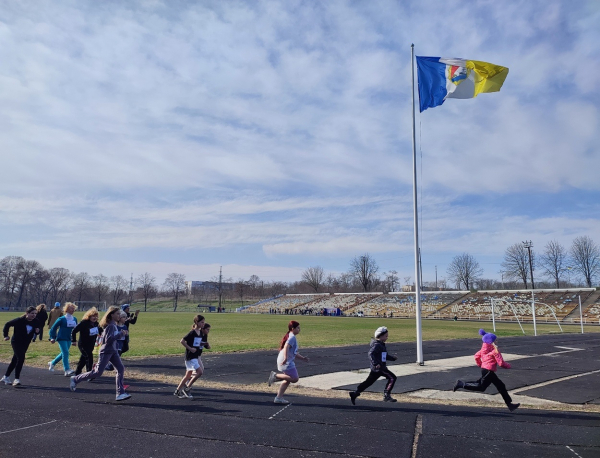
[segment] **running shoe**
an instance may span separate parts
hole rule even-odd
[[[52,362],[48,362],[48,368],[50,372],[54,372],[54,364]]]
[[[520,403],[510,403],[508,406],[510,412],[512,412],[517,409],[520,405]]]
[[[184,392],[188,395],[192,394],[191,393],[191,387],[187,386],[186,385],[183,389]]]
[[[65,371],[64,374],[65,377],[69,377],[73,375],[74,373],[75,375],[75,371],[73,370],[67,370],[69,371]]]
[[[184,389],[185,390],[180,391],[181,395],[180,398],[184,398],[193,399],[193,396],[188,392]]]
[[[356,397],[357,399],[358,395],[356,392],[349,392],[349,394],[351,401],[352,404],[355,405]]]
[[[15,379],[12,383],[12,386],[20,386],[21,384],[19,379]]]
[[[275,371],[271,371],[270,375],[268,379],[268,386],[270,386],[276,381],[276,377],[277,373]]]
[[[12,384],[11,378],[7,376],[3,376],[1,380],[0,378],[0,382],[4,382],[7,386],[8,385]]]
[[[75,376],[71,376],[70,379],[70,383],[69,387],[72,392],[76,391],[76,388],[77,384],[75,380],[76,377]]]
[[[276,404],[290,404],[288,403],[290,402],[283,398],[275,397],[274,402]]]
[[[132,397],[131,396],[131,395],[127,393],[123,393],[121,394],[116,396],[116,401],[121,401],[126,400]]]

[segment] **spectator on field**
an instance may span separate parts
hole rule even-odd
[[[136,310],[135,313],[130,313],[130,304],[124,304],[121,306],[121,310],[126,313],[127,317],[124,324],[128,332],[125,337],[120,354],[121,355],[129,350],[129,326],[136,324],[137,320],[140,310]]]
[[[43,339],[43,333],[44,327],[48,318],[48,314],[46,310],[46,306],[43,302],[36,307],[37,313],[37,321],[39,322],[40,326],[39,330],[39,334],[35,334],[32,341],[35,342],[38,337],[40,341]]]
[[[48,329],[50,329],[58,318],[62,316],[63,314],[62,310],[60,308],[60,302],[55,302],[54,308],[50,311],[48,319]],[[51,340],[50,338],[47,340]]]

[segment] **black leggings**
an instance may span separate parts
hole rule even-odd
[[[86,367],[86,372],[92,371],[93,365],[93,355],[94,345],[86,346],[78,345],[79,351],[80,349],[81,355],[79,361],[76,368],[75,375],[81,374],[84,366]]]
[[[381,377],[385,377],[387,379],[387,383],[385,389],[386,392],[390,392],[393,388],[397,378],[386,366],[378,371],[373,371],[372,369],[366,380],[359,385],[356,390],[355,393],[359,394],[364,391],[376,382],[375,381]]]
[[[476,381],[467,382],[463,382],[463,388],[467,390],[473,391],[477,391],[481,392],[485,391],[490,384],[494,385],[503,398],[506,404],[508,405],[512,403],[512,399],[508,393],[504,384],[498,377],[495,372],[481,368],[482,377]]]
[[[26,352],[30,343],[28,343],[25,345],[21,343],[11,342],[14,354],[12,359],[6,371],[5,376],[9,377],[13,370],[15,371],[15,378],[19,379],[22,368],[24,364]]]

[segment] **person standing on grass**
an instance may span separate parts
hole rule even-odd
[[[25,356],[33,336],[37,334],[43,326],[36,320],[37,312],[35,307],[31,306],[26,309],[26,313],[22,316],[6,323],[3,329],[4,341],[9,340],[8,332],[10,327],[14,327],[11,341],[11,345],[13,349],[13,358],[0,382],[4,382],[7,385],[20,386],[20,374],[25,360]],[[11,382],[10,377],[13,370],[15,371],[15,380]]]
[[[205,318],[201,315],[197,315],[194,319],[194,323],[190,332],[183,337],[180,342],[186,349],[185,354],[185,359],[186,373],[175,390],[174,395],[180,398],[186,398],[193,399],[191,392],[191,388],[195,381],[203,375],[204,368],[201,356],[203,348],[211,349],[208,340],[208,334],[210,329],[210,325],[205,323]]]
[[[289,401],[285,400],[283,396],[290,383],[296,383],[300,379],[295,364],[295,358],[308,362],[309,358],[298,354],[298,345],[296,337],[301,331],[299,322],[291,320],[288,325],[288,331],[283,337],[280,343],[280,349],[277,360],[277,364],[279,373],[272,371],[268,380],[269,387],[276,381],[282,381],[273,403],[280,404],[289,404]]]
[[[46,310],[46,305],[43,303],[36,306],[37,314],[36,320],[40,323],[39,334],[34,335],[32,340],[34,343],[38,337],[40,341],[43,339],[43,332],[45,324],[48,319],[48,314]]]
[[[511,369],[511,365],[504,360],[495,342],[498,337],[492,333],[486,333],[484,329],[480,329],[479,333],[482,337],[482,347],[475,355],[476,364],[481,368],[482,377],[475,381],[465,382],[457,379],[452,391],[459,389],[474,391],[484,392],[490,384],[493,384],[501,395],[508,408],[511,412],[517,409],[521,403],[513,403],[511,398],[504,384],[496,374],[497,366],[507,369]]]
[[[396,399],[391,397],[391,393],[397,378],[387,367],[387,360],[396,361],[397,357],[387,353],[386,342],[389,336],[387,328],[382,326],[375,330],[374,337],[371,341],[370,348],[368,354],[370,362],[370,372],[366,380],[359,385],[355,391],[349,393],[353,406],[357,397],[364,391],[372,385],[375,381],[381,377],[385,377],[387,381],[384,391],[383,401],[388,402],[396,402]]]
[[[48,365],[49,371],[54,372],[55,365],[62,360],[64,371],[64,375],[67,376],[73,375],[74,371],[70,369],[69,356],[70,348],[72,344],[72,332],[77,324],[77,320],[73,315],[77,307],[72,302],[67,302],[63,308],[64,316],[60,316],[54,323],[50,331],[50,341],[53,345],[57,341],[60,348],[60,353],[56,356],[54,360],[49,362]]]
[[[124,368],[118,353],[117,346],[117,339],[122,336],[127,334],[127,330],[118,330],[116,324],[120,317],[120,309],[112,305],[102,318],[99,324],[104,330],[100,340],[100,351],[98,361],[92,370],[76,376],[72,376],[70,380],[70,386],[71,391],[75,391],[78,383],[99,377],[101,376],[109,362],[112,363],[117,372],[115,377],[116,389],[116,401],[128,400],[131,396],[125,390],[123,383],[124,373]]]
[[[63,315],[63,313],[60,309],[60,302],[55,302],[54,307],[50,312],[48,318],[48,329],[50,330],[53,325],[56,321],[57,319]],[[50,338],[47,340],[51,340]]]
[[[130,304],[124,304],[121,306],[121,310],[126,313],[127,317],[124,324],[126,327],[127,331],[129,331],[129,326],[136,324],[137,320],[140,310],[136,310],[135,313],[130,313]],[[122,347],[121,354],[126,353],[129,349],[129,335],[128,333]]]
[[[86,371],[91,371],[93,367],[93,352],[99,333],[98,323],[99,315],[97,308],[93,307],[85,313],[80,323],[73,329],[72,336],[72,343],[73,345],[77,344],[81,354],[80,358],[75,371],[75,375],[78,375],[82,373],[84,366],[86,367]],[[77,334],[79,334],[79,340],[77,340]]]

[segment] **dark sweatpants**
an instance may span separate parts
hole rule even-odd
[[[386,366],[378,371],[372,370],[366,380],[359,385],[356,390],[355,393],[359,394],[364,391],[372,385],[380,377],[385,377],[387,380],[385,391],[389,393],[393,388],[397,378]]]
[[[99,377],[103,374],[105,368],[110,362],[117,371],[115,378],[117,395],[123,394],[125,390],[123,385],[124,367],[118,354],[116,353],[105,353],[101,352],[98,361],[94,367],[93,370],[79,375],[75,377],[76,384],[85,381]]]
[[[81,374],[84,366],[86,367],[86,372],[92,371],[93,367],[93,355],[94,345],[89,346],[85,347],[81,345],[78,345],[79,351],[80,349],[81,355],[79,361],[76,368],[75,375]]]
[[[462,388],[472,391],[477,391],[481,392],[485,391],[490,384],[494,385],[503,398],[506,404],[508,405],[512,403],[512,399],[508,393],[504,384],[498,377],[495,372],[481,368],[482,377],[478,381],[462,382],[463,385]]]
[[[19,379],[22,368],[24,364],[26,352],[28,348],[29,344],[24,345],[19,343],[11,342],[14,354],[12,359],[6,371],[5,376],[9,377],[13,370],[15,371],[15,379]]]

